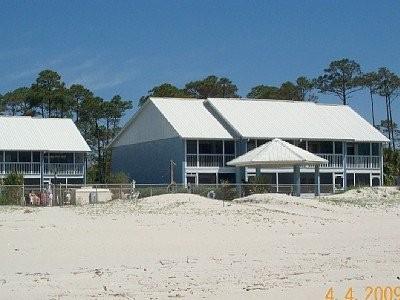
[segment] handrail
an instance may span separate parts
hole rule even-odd
[[[41,166],[40,162],[0,162],[0,174],[20,173],[26,175],[40,175],[41,170]],[[54,175],[56,174],[61,175],[82,175],[84,172],[84,163],[44,163],[43,175]]]

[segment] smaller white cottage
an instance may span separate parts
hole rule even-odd
[[[25,184],[40,185],[51,182],[58,183],[80,184],[85,183],[86,173],[86,156],[91,151],[88,145],[71,119],[61,118],[51,118],[47,119],[28,117],[12,117],[0,116],[0,179],[5,177],[9,174],[15,172],[23,174],[24,178]]]

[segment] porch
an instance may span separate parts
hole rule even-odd
[[[82,153],[60,153],[56,152],[52,153],[44,153],[28,151],[0,151],[0,175],[6,176],[11,173],[19,173],[25,175],[41,175],[41,170],[44,176],[67,176],[72,175],[83,176],[85,171],[84,154]],[[43,172],[41,169],[41,158],[43,161]]]

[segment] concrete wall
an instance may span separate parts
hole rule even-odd
[[[176,164],[174,171],[174,180],[178,183],[182,183],[182,164],[184,160],[184,141],[180,138],[168,138],[170,139],[165,139],[115,147],[112,149],[112,171],[117,172],[121,171],[127,174],[130,178],[135,180],[138,184],[163,183],[170,183],[170,160],[173,160]]]

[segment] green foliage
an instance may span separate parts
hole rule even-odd
[[[315,102],[319,99],[313,93],[314,87],[312,81],[303,76],[297,78],[296,83],[288,81],[284,82],[279,88],[274,86],[262,85],[255,86],[251,90],[247,95],[248,98],[259,99],[272,99],[283,100],[306,101],[311,101]]]
[[[388,149],[384,149],[384,184],[387,185],[391,186],[396,184],[396,180],[400,175],[400,151],[398,150]]]
[[[223,181],[217,188],[215,192],[216,192],[216,197],[217,199],[230,201],[234,199],[239,197],[238,190],[236,185],[232,184],[228,181]]]
[[[203,79],[195,81],[192,81],[186,84],[184,89],[186,93],[190,95],[191,97],[204,99],[207,98],[236,98],[240,97],[237,94],[238,89],[236,85],[232,83],[232,81],[227,78],[223,77],[219,77],[212,75]]]
[[[4,178],[3,183],[0,194],[0,205],[11,205],[20,204],[21,201],[23,197],[23,192],[22,194],[23,189],[22,186],[24,182],[23,175],[21,174],[15,173],[11,173],[6,177]]]
[[[259,176],[255,176],[255,177],[250,179],[249,181],[251,184],[249,187],[249,193],[252,194],[260,194],[267,193],[270,191],[270,187],[268,185],[269,183],[267,177],[264,175],[260,175]]]
[[[338,96],[345,106],[347,103],[347,101],[351,94],[361,89],[362,87],[361,69],[359,64],[353,60],[345,58],[344,59],[333,61],[329,64],[328,68],[324,69],[324,74],[315,79],[315,85],[321,93],[329,93]]]
[[[141,97],[139,101],[139,106],[143,105],[150,97],[163,97],[182,98],[186,98],[191,97],[185,90],[177,88],[177,87],[171,84],[167,83],[164,83],[160,85],[155,87],[148,91],[148,95],[144,96]]]
[[[123,172],[116,172],[118,173],[113,173],[109,174],[107,179],[106,182],[112,184],[128,184],[132,181],[130,181],[128,175]]]

